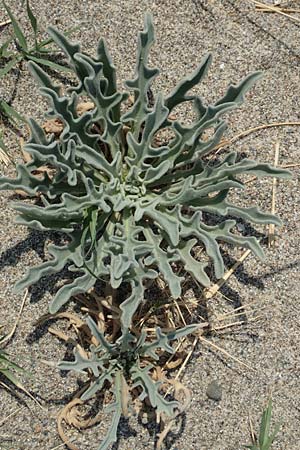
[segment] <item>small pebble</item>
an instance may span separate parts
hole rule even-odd
[[[221,386],[216,382],[218,381],[212,380],[214,381],[210,382],[207,388],[206,393],[207,397],[215,401],[220,401],[222,397],[222,390]]]

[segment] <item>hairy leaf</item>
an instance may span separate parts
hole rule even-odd
[[[79,83],[64,93],[34,61],[28,64],[51,106],[46,115],[62,122],[63,130],[59,136],[46,136],[41,127],[33,120],[29,121],[31,136],[25,148],[32,158],[28,163],[16,166],[16,179],[0,178],[0,189],[22,189],[31,196],[41,195],[40,204],[12,204],[19,214],[17,222],[40,231],[53,230],[63,231],[66,236],[63,245],[49,247],[50,259],[39,266],[31,269],[17,285],[18,289],[30,286],[42,277],[58,272],[67,266],[73,277],[71,282],[59,288],[50,306],[51,312],[55,312],[66,303],[71,296],[91,289],[98,280],[104,280],[116,289],[123,285],[130,286],[130,291],[120,304],[122,332],[130,327],[135,313],[144,299],[145,280],[163,276],[174,298],[181,296],[182,268],[205,287],[210,283],[206,267],[211,264],[218,279],[224,274],[224,264],[220,246],[221,242],[251,249],[259,258],[263,257],[263,251],[256,237],[239,235],[235,222],[228,215],[259,224],[281,224],[280,220],[272,214],[261,212],[257,206],[248,207],[229,201],[228,196],[232,191],[244,189],[243,176],[248,175],[288,178],[291,174],[285,170],[239,156],[233,151],[223,156],[214,157],[213,150],[220,141],[226,127],[223,115],[241,104],[246,94],[261,74],[250,74],[238,84],[230,86],[220,100],[206,106],[202,99],[190,92],[205,76],[212,56],[205,57],[193,73],[182,80],[170,94],[153,93],[154,103],[150,102],[151,85],[158,74],[158,69],[149,67],[149,51],[154,42],[154,30],[151,15],[146,14],[144,31],[139,33],[136,68],[133,78],[124,84],[134,93],[133,105],[123,104],[130,93],[117,90],[116,70],[103,38],[99,43],[96,55],[91,57],[81,52],[79,44],[71,43],[66,35],[50,26],[49,31],[51,38],[65,53]],[[197,116],[189,125],[169,118],[170,112],[180,104],[191,101]],[[90,99],[94,107],[80,115],[77,109],[83,95]],[[204,250],[210,261],[196,255],[195,246]],[[160,132],[170,133],[171,139],[162,140]],[[38,169],[46,165],[49,170],[41,176]],[[208,129],[213,132],[208,139],[205,134]]]

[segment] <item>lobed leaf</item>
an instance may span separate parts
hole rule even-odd
[[[145,281],[162,275],[169,286],[172,297],[180,297],[183,277],[177,274],[181,266],[205,287],[210,283],[206,268],[207,262],[196,257],[195,246],[203,248],[218,278],[224,274],[224,264],[220,248],[221,242],[251,249],[259,258],[264,256],[259,242],[253,236],[241,236],[235,228],[236,220],[227,220],[228,215],[259,224],[273,223],[280,226],[281,221],[272,214],[261,212],[257,206],[244,207],[227,199],[232,190],[244,189],[243,176],[248,175],[289,178],[290,172],[238,156],[235,152],[216,158],[206,158],[220,141],[226,127],[223,115],[240,105],[248,91],[261,73],[250,74],[236,85],[230,85],[224,96],[213,104],[205,105],[201,98],[188,92],[204,78],[211,60],[210,55],[206,56],[195,71],[181,81],[169,95],[154,94],[154,106],[149,100],[150,87],[158,73],[158,69],[149,67],[149,51],[154,42],[154,30],[151,15],[146,14],[144,30],[139,34],[136,66],[133,79],[126,82],[126,87],[135,93],[132,107],[122,105],[128,94],[117,90],[116,71],[104,40],[100,40],[95,58],[82,53],[79,46],[53,27],[48,28],[51,38],[67,55],[70,67],[78,77],[78,84],[64,93],[35,62],[29,61],[29,67],[50,104],[47,116],[60,120],[63,130],[59,136],[47,136],[35,121],[30,120],[31,136],[25,148],[32,158],[28,163],[17,165],[15,179],[0,177],[0,189],[21,189],[33,197],[38,194],[42,204],[12,204],[19,215],[17,223],[43,231],[50,230],[64,231],[68,241],[61,246],[50,247],[50,259],[29,271],[16,287],[21,288],[30,286],[41,278],[58,272],[67,267],[73,276],[71,282],[58,290],[50,306],[51,311],[55,312],[67,302],[71,296],[92,288],[99,279],[108,282],[116,290],[123,284],[130,285],[130,291],[120,304],[122,333],[129,329],[137,309],[144,300]],[[177,106],[190,100],[196,112],[196,118],[188,125],[169,119],[170,112]],[[79,114],[78,106],[82,96],[87,96],[94,106]],[[218,216],[217,225],[207,222],[208,215]],[[161,132],[171,133],[172,137],[166,141],[159,137]],[[47,166],[47,171],[40,175],[39,168]],[[207,129],[213,130],[210,138],[206,138]]]

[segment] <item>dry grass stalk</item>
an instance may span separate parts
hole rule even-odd
[[[242,316],[245,316],[246,312],[246,310],[241,312],[229,314],[227,315],[229,316],[225,316],[225,315],[222,317],[221,318],[217,317],[217,322],[221,322],[229,319],[230,318],[234,318],[232,319],[238,318]],[[211,326],[211,330],[214,331],[216,328],[213,323]],[[231,323],[230,325],[232,325]]]
[[[246,313],[248,308],[251,311],[256,311],[253,308],[254,305],[260,305],[261,302],[255,302],[250,305],[243,305],[238,307],[234,309],[234,312],[227,312],[221,315],[218,315],[216,318],[217,321],[221,321],[229,318],[230,317],[236,317],[238,316]],[[225,294],[219,293],[223,296],[227,299],[229,298],[223,295]],[[256,308],[260,310],[262,309],[261,306],[258,307],[260,308]]]
[[[218,282],[203,291],[203,296],[205,300],[208,300],[212,298],[220,289],[224,284],[230,277],[243,261],[251,254],[251,250],[249,249],[242,254],[242,255],[230,269],[226,272],[222,278],[218,280]]]
[[[249,180],[244,181],[244,184],[248,184],[254,182],[256,179],[257,181],[257,176],[255,176],[251,177]]]
[[[12,162],[8,155],[7,155],[5,151],[0,148],[0,161],[6,166],[8,166]]]
[[[1,342],[1,344],[2,346],[7,344],[13,336],[15,332],[21,317],[25,304],[28,294],[28,290],[26,289],[25,293],[22,300],[18,315],[16,320],[9,334],[5,336],[5,337]]]
[[[275,122],[267,124],[263,124],[243,131],[237,134],[230,139],[221,141],[215,148],[215,150],[218,150],[226,146],[230,145],[238,140],[247,136],[252,133],[265,129],[272,128],[272,127],[291,126],[300,126],[300,122],[299,121],[291,122],[285,121],[287,122]]]
[[[185,369],[194,351],[199,340],[199,337],[195,337],[194,342],[193,340],[192,346],[185,359],[182,365],[176,375],[175,379],[178,380],[180,377],[182,373]]]
[[[29,397],[43,410],[45,410],[45,409],[41,404],[19,381],[15,380],[14,385],[14,387],[16,387],[23,392]],[[14,395],[18,396],[17,392],[5,383],[1,381],[0,380],[0,385],[9,391]]]
[[[23,409],[25,408],[23,407],[19,407],[21,408],[18,408],[11,413],[2,420],[0,422],[0,426],[1,426],[6,422],[13,416],[17,413],[18,413]]]
[[[256,316],[255,318],[247,319],[247,321],[241,321],[241,320],[227,324],[217,327],[213,326],[211,329],[212,332],[219,332],[225,329],[227,329],[244,325],[250,323],[248,322],[252,322],[256,321],[262,317],[263,316]],[[223,332],[222,335],[224,334]]]
[[[295,21],[300,22],[300,19],[296,17],[290,15],[290,14],[286,12],[284,12],[288,10],[290,12],[299,12],[299,10],[290,10],[282,8],[279,7],[274,5],[265,4],[255,0],[252,2],[254,3],[257,10],[265,12],[270,12],[277,13],[281,15]]]
[[[255,432],[254,433],[253,423],[249,414],[249,422],[250,434],[252,442],[254,445],[257,441],[257,438]]]
[[[281,165],[278,167],[285,168],[292,168],[299,167],[300,165],[300,163],[293,163],[289,164]]]
[[[284,12],[288,14],[291,13],[300,13],[300,9],[294,8],[288,8],[280,7],[275,5],[273,5],[277,7],[276,8],[280,9],[281,12]],[[257,8],[256,9],[262,12],[274,13],[278,11],[271,10],[270,8],[265,8],[257,6]]]
[[[250,370],[255,372],[256,370],[242,361],[237,358],[229,353],[225,350],[218,346],[212,342],[206,339],[202,336],[199,336],[199,340],[210,346],[215,349],[222,353],[227,357],[231,359]]]
[[[272,192],[272,196],[271,213],[275,215],[276,205],[276,199],[277,183],[277,179],[273,177]],[[268,246],[269,248],[274,245],[275,241],[275,225],[273,224],[269,224],[268,231]],[[280,146],[278,141],[275,145],[275,149],[274,164],[275,168],[278,164],[279,158],[279,150]]]
[[[212,343],[203,337],[203,330],[206,328],[210,330],[215,332],[220,331],[226,328],[231,328],[237,325],[241,325],[241,321],[238,321],[218,326],[205,322],[201,324],[201,330],[199,330],[197,335],[194,340],[191,348],[187,354],[181,366],[176,375],[175,380],[179,379],[186,367],[194,351],[196,346],[199,341],[203,341],[217,350],[224,354],[225,356],[230,358],[251,370],[255,370],[237,358],[216,345]],[[220,322],[229,318],[230,317],[237,317],[242,314],[245,314],[246,307],[240,306],[242,307],[237,308],[237,311],[244,309],[242,313],[238,312],[225,314],[216,319]],[[182,346],[184,351],[185,349],[183,344],[188,341],[188,339],[184,337],[183,341],[178,344],[173,355],[168,359],[164,367],[166,369],[176,354],[182,350]],[[235,265],[240,264],[240,260],[246,258],[245,253]],[[254,318],[247,321],[252,321],[257,320],[257,317]],[[169,388],[166,395],[170,392]],[[181,326],[185,324],[180,324]]]
[[[10,19],[8,20],[4,21],[0,23],[0,28],[1,28],[5,26],[11,24],[11,20]]]

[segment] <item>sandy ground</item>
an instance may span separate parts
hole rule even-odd
[[[208,344],[200,343],[184,373],[183,382],[192,390],[192,403],[182,426],[171,438],[166,448],[174,450],[237,450],[249,442],[248,415],[253,418],[255,427],[271,391],[274,405],[274,421],[282,421],[281,429],[273,449],[300,449],[299,364],[300,326],[299,319],[299,171],[294,167],[292,180],[278,184],[277,211],[285,225],[277,230],[278,239],[274,248],[266,250],[266,260],[261,262],[250,256],[229,281],[221,293],[207,304],[209,313],[232,312],[240,305],[258,309],[259,319],[245,324],[232,329],[228,332],[209,337],[209,341],[244,362],[254,370],[248,369]],[[161,68],[161,77],[155,88],[167,93],[181,77],[194,69],[204,54],[211,50],[215,58],[207,79],[198,90],[210,102],[223,93],[229,82],[236,82],[252,70],[262,70],[265,76],[250,93],[244,106],[228,118],[230,125],[228,136],[263,123],[300,120],[299,23],[277,14],[267,14],[255,11],[252,1],[208,0],[139,1],[135,0],[106,1],[76,0],[71,2],[31,0],[32,6],[43,28],[52,23],[62,30],[81,23],[81,29],[74,34],[86,51],[93,52],[98,38],[103,35],[107,40],[118,71],[119,81],[132,76],[135,55],[137,30],[141,29],[144,11],[153,12],[157,41],[152,53],[152,62]],[[0,394],[0,449],[21,450],[50,450],[62,444],[56,432],[55,417],[77,386],[77,377],[62,378],[58,371],[42,364],[42,360],[57,360],[64,357],[65,347],[43,329],[36,329],[33,322],[47,311],[50,295],[46,281],[26,304],[16,335],[7,349],[14,359],[33,374],[33,378],[21,378],[27,387],[41,399],[45,409],[41,410],[35,403],[22,396],[26,405],[3,389]],[[0,200],[0,265],[0,322],[7,333],[13,324],[23,296],[12,294],[12,286],[25,272],[28,267],[43,259],[43,237],[13,224],[14,212],[9,208],[10,194],[2,192]],[[236,143],[235,149],[263,161],[273,162],[275,142],[280,142],[280,164],[300,163],[299,126],[273,128],[252,134]],[[25,69],[17,84],[13,106],[21,113],[41,119],[45,104]],[[118,449],[153,450],[153,440],[147,429],[132,420],[121,425]],[[247,203],[257,204],[270,211],[272,181],[250,183],[243,198]],[[98,448],[102,432],[101,427],[90,430],[83,435],[74,434],[80,450],[93,450]],[[206,388],[215,379],[222,388],[222,398],[219,403],[207,398]],[[15,158],[20,156],[14,135],[6,129],[5,138]],[[14,85],[14,76],[1,84],[1,95],[8,99]],[[19,1],[7,1],[23,23],[25,16]],[[3,168],[4,173],[13,174],[12,168]],[[0,23],[5,12],[0,8]]]

